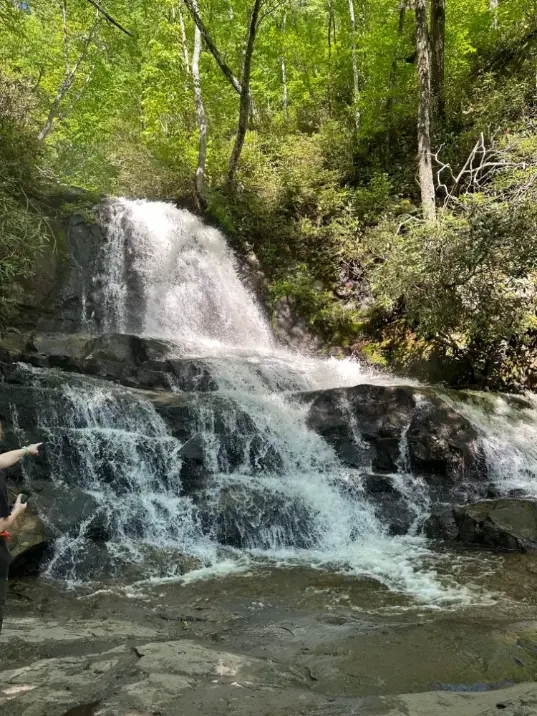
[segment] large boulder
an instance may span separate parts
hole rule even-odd
[[[537,501],[521,499],[502,498],[493,500],[487,500],[468,505],[444,508],[435,512],[429,517],[424,526],[424,532],[429,538],[456,540],[469,544],[481,545],[507,551],[516,551],[525,552],[537,550]]]
[[[408,386],[389,386],[365,384],[353,387],[318,391],[302,398],[311,400],[308,421],[309,426],[321,435],[332,445],[340,459],[348,466],[380,473],[410,472],[425,479],[427,483],[441,493],[478,483],[486,477],[483,458],[479,445],[477,432],[470,422],[432,391]]]

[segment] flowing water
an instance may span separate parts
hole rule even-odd
[[[293,396],[294,392],[368,383],[393,384],[395,379],[365,369],[355,361],[312,358],[277,345],[263,312],[238,276],[236,264],[223,236],[190,213],[163,203],[119,200],[111,205],[101,263],[105,319],[94,331],[129,333],[170,341],[172,354],[183,359],[204,358],[218,387],[217,398],[227,406],[224,413],[216,411],[214,402],[201,396],[195,404],[195,431],[201,440],[212,477],[200,503],[183,494],[180,450],[184,443],[173,437],[149,400],[143,394],[81,378],[65,383],[61,401],[41,401],[40,428],[47,433],[56,484],[82,490],[92,507],[76,532],[59,539],[48,574],[76,580],[87,577],[88,526],[107,531],[106,556],[101,549],[95,558],[100,570],[105,559],[111,564],[138,565],[138,577],[158,579],[178,576],[179,555],[194,557],[204,573],[244,569],[255,559],[326,567],[372,577],[394,590],[406,592],[425,604],[467,603],[476,597],[470,590],[438,572],[442,557],[431,552],[415,530],[430,506],[426,486],[409,473],[405,436],[401,442],[398,474],[393,476],[413,514],[413,527],[405,537],[390,537],[366,494],[346,489],[358,473],[342,466],[330,446],[306,425],[307,407]],[[495,465],[495,481],[507,492],[515,486],[531,492],[537,455],[533,433],[521,437],[516,423],[506,436],[504,417],[469,403],[465,409],[487,423],[486,452]],[[224,437],[239,434],[243,437],[232,461],[221,456]],[[240,547],[222,545],[221,530],[232,532]],[[40,386],[40,371],[34,371],[33,381]],[[360,426],[355,424],[356,442],[360,442]],[[93,317],[83,316],[86,331]],[[84,563],[84,573],[76,566]]]

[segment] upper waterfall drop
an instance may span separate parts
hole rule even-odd
[[[107,231],[108,241],[104,250],[103,262],[106,273],[103,279],[105,304],[108,309],[104,329],[110,332],[135,332],[140,335],[171,340],[185,353],[198,355],[215,354],[240,349],[257,353],[274,349],[274,339],[260,308],[239,279],[233,255],[219,231],[202,223],[200,219],[187,210],[178,209],[170,204],[140,200],[117,199],[112,205]]]

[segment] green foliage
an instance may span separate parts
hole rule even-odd
[[[28,120],[32,99],[28,85],[0,76],[0,155],[2,159],[0,166],[0,327],[13,318],[22,295],[22,283],[33,275],[36,269],[36,258],[43,249],[47,235],[45,220],[35,208],[35,201],[31,193],[36,183],[35,158],[38,152],[31,125]]]
[[[436,225],[426,226],[418,221],[415,168],[418,86],[414,52],[416,27],[411,9],[399,36],[399,3],[395,0],[355,0],[357,91],[353,70],[353,39],[348,0],[296,2],[272,3],[260,26],[253,61],[251,91],[255,104],[233,194],[224,192],[225,174],[236,130],[239,98],[204,45],[200,60],[201,88],[208,125],[206,181],[208,217],[221,226],[239,250],[255,252],[270,282],[273,302],[289,297],[308,324],[331,345],[345,345],[365,352],[372,361],[407,369],[419,363],[454,361],[453,382],[474,381],[517,388],[529,382],[536,339],[535,160],[537,145],[535,78],[536,21],[534,0],[502,0],[494,17],[488,0],[449,0],[446,20],[446,121],[435,129],[435,150],[458,173],[482,132],[487,147],[494,145],[505,165],[477,185],[461,182]],[[106,8],[132,35],[127,36],[105,21],[86,0],[29,0],[28,4],[0,3],[0,155],[0,323],[12,318],[21,284],[30,276],[47,234],[39,197],[49,187],[68,183],[93,192],[175,200],[192,206],[199,133],[191,72],[194,26],[184,4],[175,0],[107,0]],[[239,78],[251,2],[247,0],[199,0],[201,14],[222,56]],[[90,212],[75,201],[63,211]]]

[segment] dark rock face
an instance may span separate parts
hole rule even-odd
[[[506,551],[515,551],[524,552],[537,550],[537,502],[532,500],[504,498],[479,502],[474,504],[445,508],[431,515],[424,526],[425,533],[429,538],[456,540],[469,544],[481,545]]]
[[[256,547],[270,548],[277,540],[278,544],[302,548],[313,547],[316,536],[312,531],[312,521],[308,512],[302,505],[290,503],[286,496],[264,491],[254,485],[247,487],[240,485],[231,484],[221,489],[217,500],[211,499],[209,494],[201,495],[198,502],[201,522],[205,532],[215,538],[219,543],[240,549]]]
[[[65,228],[67,239],[67,261],[57,266],[54,290],[48,300],[51,307],[50,316],[40,322],[39,328],[44,331],[60,331],[66,333],[73,333],[80,330],[81,320],[84,314],[100,317],[101,310],[100,305],[99,257],[104,238],[103,232],[99,224],[88,216],[78,214],[70,217]],[[86,306],[81,302],[85,296]]]
[[[209,362],[198,359],[184,359],[172,357],[177,348],[161,340],[121,334],[106,334],[98,336],[52,334],[39,336],[11,334],[0,342],[0,359],[8,363],[21,362],[40,368],[55,368],[65,371],[103,378],[131,387],[137,387],[151,390],[201,392],[217,390],[217,384],[211,375]]]
[[[410,387],[394,387],[364,384],[355,387],[322,391],[311,394],[312,400],[308,420],[309,425],[332,445],[340,459],[351,468],[371,469],[376,473],[392,473],[402,469],[424,478],[430,486],[441,491],[451,491],[465,484],[479,483],[485,476],[483,460],[478,446],[476,430],[466,419],[451,408],[432,392]]]
[[[277,336],[282,343],[298,349],[304,352],[314,352],[322,348],[322,341],[318,336],[314,336],[309,330],[306,321],[298,315],[291,299],[287,297],[283,297],[276,304],[273,311],[272,322]]]
[[[423,531],[426,536],[431,539],[437,539],[445,541],[453,541],[457,539],[459,534],[459,527],[457,523],[455,510],[451,507],[442,507],[435,511],[428,517],[423,526]]]
[[[348,482],[344,489],[347,494],[352,499],[361,500],[364,496],[372,500],[377,518],[386,526],[390,535],[401,535],[407,533],[413,522],[413,516],[407,502],[395,484],[392,475],[365,473],[356,477],[356,479]]]

